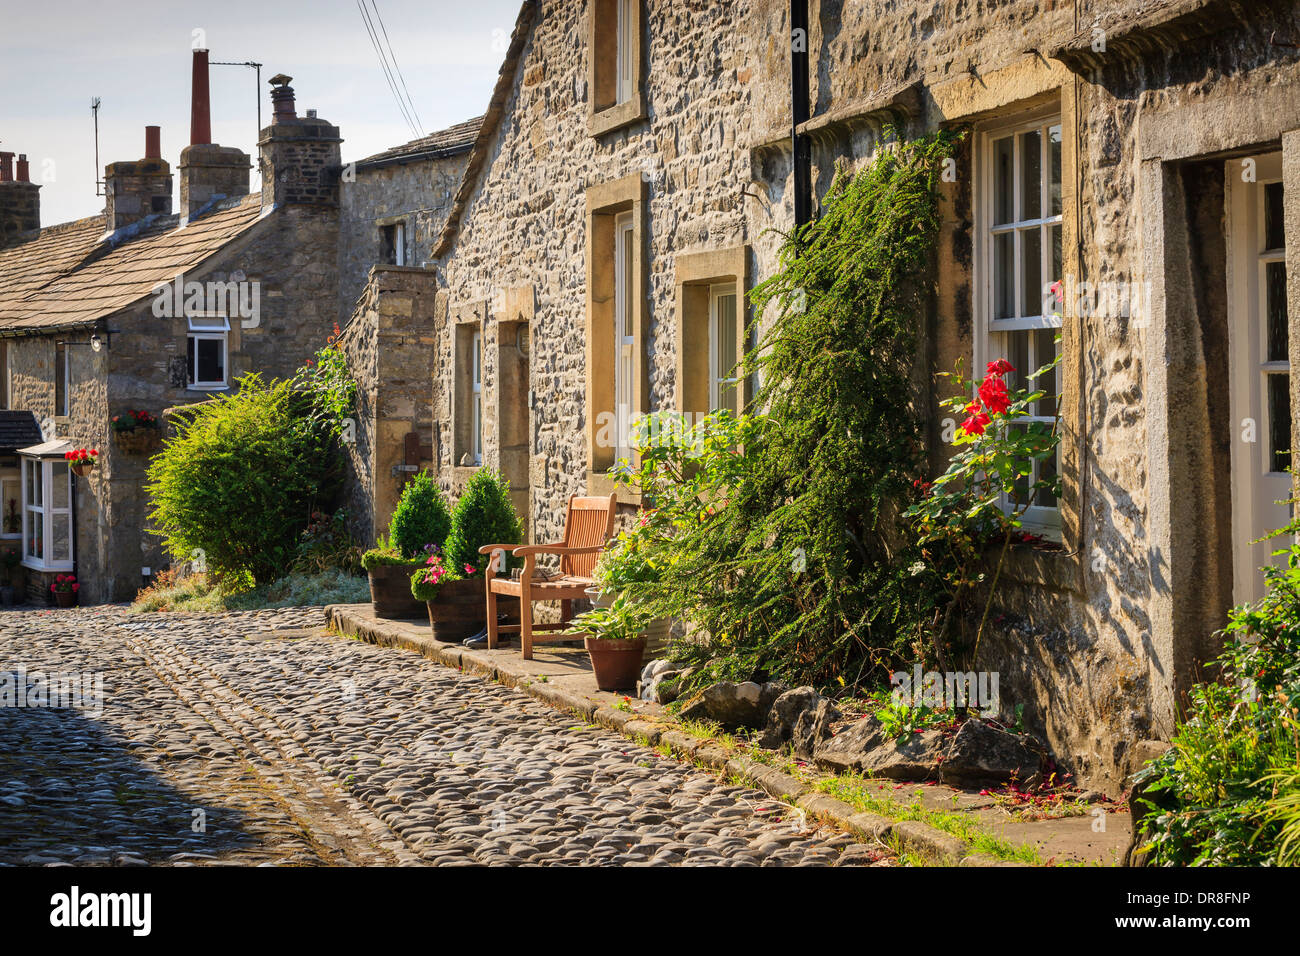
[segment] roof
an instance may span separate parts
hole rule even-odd
[[[52,440],[31,446],[18,449],[18,453],[28,457],[43,458],[61,458],[75,447],[69,439],[54,439]]]
[[[377,168],[389,165],[446,158],[470,151],[485,117],[479,116],[362,159],[356,162],[357,169]]]
[[[537,0],[523,0],[504,61],[501,67],[487,111],[484,115],[457,192],[440,235],[431,252],[431,258],[437,259],[446,254],[459,227],[461,218],[487,164],[492,140],[504,115],[506,102],[515,85],[520,60],[526,41],[531,34],[536,15]]]
[[[151,217],[106,239],[103,215],[41,230],[37,238],[0,251],[0,335],[29,334],[91,324],[151,295],[155,286],[197,266],[256,223],[262,214],[260,193],[217,204],[211,212],[181,227],[179,215]]]
[[[40,426],[32,412],[25,410],[6,410],[0,410],[0,454],[12,454],[19,448],[41,442],[43,438]]]

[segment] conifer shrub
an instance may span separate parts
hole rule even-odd
[[[435,544],[441,547],[448,536],[451,524],[451,517],[443,493],[428,471],[420,471],[404,488],[390,523],[390,536],[392,544],[406,560],[422,556],[426,545]]]
[[[452,514],[450,532],[447,537],[444,549],[447,564],[459,574],[469,565],[477,573],[485,568],[491,556],[479,554],[479,547],[490,544],[519,544],[523,534],[522,525],[511,504],[508,481],[502,474],[482,468],[473,475],[458,500]]]

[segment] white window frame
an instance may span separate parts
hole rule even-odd
[[[400,221],[394,224],[394,251],[395,265],[404,267],[407,263],[406,258],[406,225],[404,221]]]
[[[18,474],[0,476],[0,540],[24,540],[23,527],[23,516],[26,506],[25,499],[23,495],[21,459]],[[16,532],[8,532],[4,530],[8,512],[8,501],[10,496],[8,490],[11,486],[14,487],[14,494],[18,502],[19,527]]]
[[[636,260],[635,235],[632,212],[624,212],[615,216],[614,241],[615,287],[614,334],[615,351],[614,362],[614,397],[617,438],[615,458],[631,460],[633,455],[630,432],[634,397],[634,377],[636,373],[634,287]]]
[[[229,361],[229,340],[230,324],[227,316],[215,313],[195,313],[187,316],[187,389],[193,391],[215,391],[228,389],[230,376]],[[198,352],[198,341],[218,341],[221,347],[222,367],[222,381],[199,381],[198,376],[199,357]],[[189,344],[191,340],[195,342],[193,362],[189,358]]]
[[[710,386],[709,401],[711,411],[718,411],[722,406],[721,396],[724,388],[731,387],[736,398],[732,411],[738,414],[741,410],[741,379],[734,375],[735,367],[723,369],[722,364],[722,336],[729,336],[735,349],[739,340],[737,326],[740,316],[736,282],[712,284],[709,289],[709,349]],[[724,328],[720,302],[728,296],[733,300],[733,313],[729,328]],[[741,359],[737,355],[737,365]]]
[[[633,70],[635,43],[637,39],[632,33],[636,28],[638,19],[635,13],[634,4],[640,0],[616,0],[617,11],[616,24],[616,82],[615,105],[629,101],[635,93],[636,85]]]
[[[482,374],[482,331],[476,331],[471,335],[470,352],[471,447],[471,455],[476,466],[482,465],[483,459],[483,427]]]
[[[44,571],[72,571],[75,567],[75,540],[72,517],[72,474],[67,462],[61,458],[25,458],[21,460],[23,516],[22,533],[22,565],[30,569]],[[55,517],[66,516],[68,532],[67,559],[57,561],[49,557],[53,554]],[[29,555],[31,516],[34,512],[42,515],[42,555]],[[53,492],[56,469],[61,471],[64,479],[67,483],[66,508],[54,508]],[[32,481],[29,468],[39,471],[41,499],[38,505],[29,504],[29,487]]]
[[[1051,228],[1063,230],[1063,212],[1050,216],[1050,151],[1048,146],[1051,130],[1063,130],[1060,112],[1053,109],[986,125],[978,131],[976,153],[975,229],[974,298],[975,325],[972,374],[980,377],[988,362],[1005,357],[1003,348],[994,346],[992,336],[1013,332],[1061,329],[1061,315],[1047,313],[1041,302],[1037,315],[1025,314],[1031,310],[1022,301],[1024,293],[1023,257],[1018,253],[1022,234],[1035,229],[1039,232],[1040,277],[1044,286],[1065,276],[1052,277]],[[1021,220],[1021,134],[1041,131],[1039,217]],[[1013,234],[1015,318],[994,318],[996,302],[995,236]],[[995,143],[1009,136],[1012,140],[1013,206],[1011,222],[995,224]],[[1061,524],[1059,500],[1054,507],[1035,505],[1026,509],[1022,519],[1024,528],[1059,541]],[[1050,360],[1037,355],[1032,334],[1026,347],[1030,368],[1017,369],[1017,373],[1030,374]],[[1053,416],[1035,416],[1025,421],[1052,424]],[[1038,467],[1036,462],[1030,481],[1037,480]],[[1065,174],[1064,152],[1062,156],[1062,192]],[[1060,475],[1060,445],[1057,449],[1057,471]],[[1010,508],[1010,501],[1004,498],[1003,506]],[[1058,365],[1057,378],[1059,392],[1060,374]]]

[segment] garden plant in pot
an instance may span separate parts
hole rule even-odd
[[[112,417],[110,426],[120,449],[126,454],[139,454],[153,451],[157,447],[160,436],[159,422],[157,417],[145,410],[133,409]]]
[[[53,594],[59,607],[64,608],[70,608],[76,604],[79,585],[74,574],[60,574],[50,586],[50,590]]]
[[[97,449],[78,448],[65,453],[65,457],[73,473],[80,477],[88,475],[98,464],[99,454]]]
[[[425,567],[412,575],[410,588],[413,597],[426,602],[431,628],[436,639],[449,642],[463,641],[485,628],[486,604],[485,572],[491,556],[478,553],[483,546],[500,545],[507,551],[520,543],[523,528],[510,502],[508,482],[502,475],[481,468],[469,480],[452,513],[450,532],[442,549],[430,549]]]
[[[655,560],[652,538],[652,519],[655,513],[647,511],[642,513],[635,527],[629,531],[621,531],[611,543],[594,570],[595,587],[588,589],[587,594],[596,608],[610,607],[621,594],[631,602],[636,602],[638,592],[644,594],[662,579],[662,558]],[[648,617],[643,635],[646,639],[646,654],[648,658],[662,657],[667,648],[671,621],[664,617]]]
[[[625,690],[634,687],[641,673],[646,646],[646,639],[643,632],[652,619],[651,612],[642,604],[638,604],[621,594],[607,607],[598,607],[575,618],[565,633],[584,636],[598,688],[605,691]]]
[[[376,617],[408,619],[422,617],[425,612],[424,602],[414,598],[411,591],[411,574],[425,566],[427,545],[441,546],[449,531],[451,520],[444,497],[430,474],[422,470],[405,488],[392,518],[389,537],[378,540],[377,547],[366,552],[362,558],[362,566],[367,571]]]

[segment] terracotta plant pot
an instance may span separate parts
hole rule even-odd
[[[414,598],[410,590],[410,578],[413,572],[424,566],[423,562],[418,561],[409,564],[397,565],[381,565],[369,570],[368,575],[374,611],[377,617],[392,619],[419,619],[425,615],[425,603]]]
[[[671,620],[667,618],[656,618],[649,623],[641,633],[646,640],[645,657],[649,660],[664,657],[669,644]],[[617,596],[616,592],[607,592],[593,586],[585,592],[595,608],[606,608],[612,605]]]
[[[84,477],[91,473],[94,468],[94,464],[84,462],[71,465],[71,471],[79,477]]]
[[[629,640],[600,640],[586,637],[585,645],[590,657],[598,688],[605,691],[625,690],[634,688],[641,673],[646,642],[644,638]]]
[[[60,608],[69,608],[74,606],[76,602],[77,596],[76,592],[70,591],[54,591],[57,604]]]

